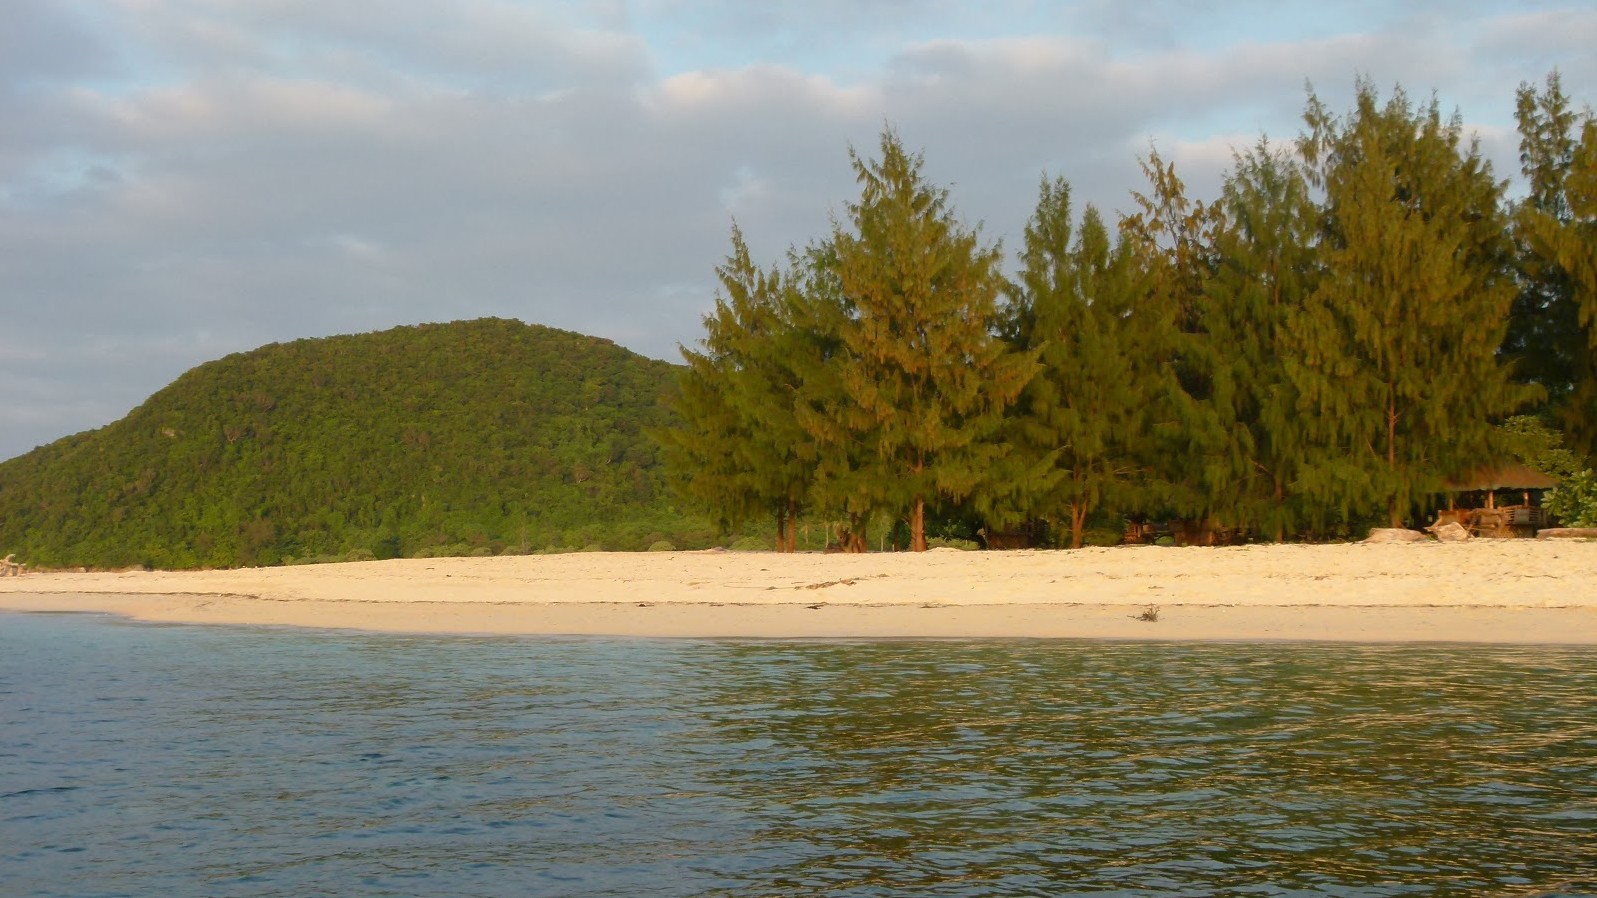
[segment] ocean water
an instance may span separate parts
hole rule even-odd
[[[1597,895],[1597,652],[1590,648],[1280,644],[1173,644],[1082,641],[704,641],[441,637],[148,625],[86,615],[0,615],[0,896],[676,896]]]

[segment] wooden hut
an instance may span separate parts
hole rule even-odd
[[[1477,536],[1503,538],[1519,536],[1534,536],[1536,531],[1549,523],[1540,503],[1542,494],[1557,485],[1557,480],[1543,473],[1517,462],[1479,468],[1444,484],[1444,490],[1449,495],[1448,508],[1438,512],[1437,524],[1457,521]]]

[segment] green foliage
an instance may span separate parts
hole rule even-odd
[[[1219,204],[1221,219],[1213,237],[1214,274],[1205,284],[1205,302],[1200,313],[1201,328],[1213,350],[1206,354],[1214,411],[1225,437],[1211,467],[1212,511],[1237,527],[1260,531],[1279,541],[1308,522],[1310,512],[1297,487],[1304,475],[1310,435],[1289,370],[1298,361],[1290,346],[1290,322],[1301,313],[1320,276],[1315,238],[1321,211],[1313,204],[1302,167],[1294,157],[1262,141],[1248,152],[1237,154]]]
[[[1346,118],[1331,114],[1312,96],[1305,117],[1309,129],[1298,145],[1314,183],[1325,192],[1321,259],[1323,274],[1294,319],[1292,381],[1313,424],[1314,453],[1302,476],[1313,498],[1358,513],[1383,505],[1390,526],[1399,526],[1424,494],[1435,491],[1443,477],[1492,457],[1490,422],[1521,407],[1533,394],[1511,384],[1498,356],[1516,289],[1503,264],[1511,255],[1500,185],[1475,145],[1464,145],[1462,123],[1442,117],[1437,101],[1416,111],[1399,88],[1383,107],[1370,84],[1360,83],[1355,108]]]
[[[1075,222],[1067,181],[1044,179],[1013,285],[999,273],[1000,250],[957,219],[946,190],[925,181],[922,159],[885,130],[875,160],[850,152],[861,194],[824,238],[767,269],[756,265],[736,227],[703,339],[679,368],[635,356],[609,342],[509,321],[484,320],[269,346],[195,368],[118,422],[0,464],[0,547],[39,565],[209,567],[318,561],[714,546],[796,548],[797,535],[863,552],[872,526],[880,545],[919,547],[1022,527],[1038,540],[1068,533],[1071,545],[1118,543],[1122,515],[1185,519],[1281,538],[1343,536],[1412,514],[1450,475],[1511,456],[1567,481],[1552,498],[1569,520],[1589,520],[1590,456],[1597,451],[1597,120],[1573,112],[1555,73],[1541,92],[1523,85],[1517,101],[1528,195],[1514,206],[1457,119],[1360,82],[1354,109],[1335,116],[1311,94],[1295,153],[1263,142],[1237,157],[1215,202],[1197,201],[1157,152],[1142,163],[1149,186],[1114,230],[1091,207]],[[1535,416],[1511,416],[1546,391]]]
[[[1589,461],[1566,447],[1564,435],[1550,427],[1542,418],[1532,415],[1519,415],[1508,418],[1498,426],[1500,443],[1511,457],[1535,470],[1560,480],[1566,479],[1587,467]]]
[[[1578,195],[1578,178],[1573,178],[1583,116],[1576,113],[1555,71],[1547,77],[1543,91],[1522,83],[1516,95],[1516,117],[1519,125],[1522,170],[1530,190],[1514,207],[1513,230],[1517,245],[1515,272],[1519,286],[1502,351],[1514,364],[1517,378],[1543,387],[1554,410],[1565,415],[1591,400],[1591,380],[1597,360],[1582,324],[1577,280],[1561,258],[1569,231],[1576,226],[1574,206],[1580,199],[1570,193],[1573,185]]]
[[[1000,450],[991,437],[1030,373],[1029,360],[991,335],[999,288],[998,253],[955,220],[945,192],[923,181],[920,162],[888,130],[882,136],[880,161],[851,154],[862,195],[825,243],[789,255],[788,268],[759,269],[734,228],[732,254],[717,271],[721,284],[700,350],[683,351],[688,365],[670,402],[678,421],[658,434],[682,498],[711,512],[726,529],[766,513],[778,521],[778,547],[793,550],[798,518],[807,506],[848,519],[839,539],[849,550],[864,550],[868,523],[884,513],[908,520],[910,544],[924,549],[927,505],[957,504],[977,492]]]
[[[1548,492],[1544,499],[1544,506],[1565,527],[1597,527],[1597,474],[1588,469],[1566,477],[1558,487]]]
[[[596,544],[615,549],[643,550],[651,532],[687,546],[708,546],[714,532],[702,521],[674,510],[664,484],[657,448],[644,432],[668,420],[659,399],[674,367],[637,356],[607,341],[512,321],[488,319],[272,345],[194,368],[113,425],[61,440],[0,465],[0,544],[41,566],[231,567],[293,561],[528,552],[539,546]]]
[[[1127,242],[1144,287],[1132,324],[1130,343],[1142,359],[1145,385],[1145,427],[1135,437],[1144,470],[1135,496],[1121,509],[1158,515],[1197,518],[1209,515],[1229,471],[1225,454],[1230,438],[1221,409],[1215,403],[1215,353],[1228,351],[1204,332],[1208,285],[1215,277],[1218,260],[1213,249],[1219,218],[1218,206],[1191,199],[1173,166],[1154,152],[1141,164],[1148,183],[1148,193],[1133,193],[1139,211],[1122,222],[1122,240]]]
[[[1524,170],[1532,182],[1532,194],[1515,209],[1515,232],[1520,240],[1519,267],[1523,286],[1507,350],[1520,363],[1527,377],[1547,385],[1557,415],[1579,452],[1597,454],[1597,118],[1573,115],[1555,73],[1548,78],[1546,91],[1540,95],[1523,85],[1519,95]]]
[[[1510,218],[1503,187],[1456,117],[1444,117],[1436,100],[1416,109],[1400,87],[1383,103],[1370,83],[1360,81],[1353,110],[1337,116],[1310,94],[1304,135],[1288,149],[1261,142],[1238,155],[1216,202],[1191,199],[1172,165],[1153,152],[1142,164],[1149,185],[1113,234],[1090,207],[1075,225],[1067,181],[1044,179],[1014,284],[997,287],[995,251],[954,219],[946,191],[924,182],[921,159],[884,131],[879,160],[851,155],[862,193],[825,242],[790,256],[790,268],[759,271],[735,234],[735,256],[720,270],[727,300],[707,322],[707,372],[680,407],[714,430],[717,413],[729,422],[684,471],[744,518],[763,509],[792,524],[801,508],[842,524],[838,542],[862,550],[866,525],[887,525],[893,545],[924,546],[924,533],[952,526],[1044,541],[1068,532],[1070,544],[1119,541],[1119,529],[1091,522],[1128,516],[1185,522],[1182,530],[1285,538],[1343,538],[1382,520],[1394,526],[1429,502],[1449,477],[1512,455],[1550,472],[1572,470],[1597,443],[1597,375],[1581,360],[1597,342],[1597,123],[1572,114],[1554,76],[1544,95],[1521,89],[1520,113],[1529,197]],[[1554,405],[1536,410],[1561,433],[1511,417],[1546,390]]]
[[[740,232],[734,226],[732,255],[716,270],[721,284],[712,314],[706,317],[702,351],[682,350],[687,366],[678,376],[668,403],[675,415],[674,426],[656,431],[677,491],[687,501],[710,512],[724,533],[753,519],[770,515],[778,522],[781,549],[793,551],[795,525],[814,479],[815,454],[810,437],[792,410],[817,350],[813,331],[793,325],[796,317],[804,314],[803,300],[795,286],[796,275],[775,267],[767,272],[755,266]]]
[[[1073,548],[1083,545],[1087,515],[1104,503],[1126,504],[1146,471],[1136,436],[1145,431],[1149,386],[1158,376],[1142,353],[1137,328],[1144,322],[1137,304],[1146,285],[1126,242],[1115,243],[1095,208],[1088,206],[1073,240],[1069,184],[1062,179],[1044,180],[1035,214],[1026,228],[1019,282],[1011,287],[1003,335],[1021,350],[1035,353],[1039,366],[1007,420],[1004,435],[1008,449],[984,510],[989,521],[1003,527],[1018,520],[1067,521]]]
[[[925,508],[930,502],[964,500],[980,487],[999,448],[991,438],[1035,368],[1029,359],[993,337],[991,330],[1002,282],[997,248],[983,245],[978,234],[960,224],[948,202],[947,191],[925,182],[921,156],[907,152],[895,133],[884,131],[876,161],[850,153],[862,195],[848,207],[848,227],[839,221],[831,237],[838,284],[852,314],[839,332],[846,351],[835,360],[849,411],[843,424],[850,440],[875,449],[875,461],[853,485],[878,507],[901,513],[908,519],[912,549],[926,548]]]
[[[1111,547],[1121,545],[1124,541],[1124,529],[1097,527],[1087,529],[1084,534],[1083,545],[1095,547]]]

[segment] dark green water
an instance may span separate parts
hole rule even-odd
[[[1597,652],[1589,648],[1052,642],[760,642],[435,638],[138,625],[89,616],[0,615],[0,896],[464,895],[521,896],[1597,895]]]

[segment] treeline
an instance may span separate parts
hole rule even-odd
[[[711,521],[679,512],[664,483],[657,446],[647,433],[667,421],[660,397],[676,366],[644,358],[604,340],[508,320],[486,319],[270,345],[196,367],[113,425],[61,440],[0,465],[0,553],[13,552],[36,568],[65,566],[190,568],[408,556],[518,553],[591,548],[630,550],[666,543],[682,548],[710,545],[717,537]]]
[[[861,192],[828,234],[771,266],[756,264],[736,226],[715,306],[670,400],[679,422],[662,436],[676,489],[727,527],[774,518],[782,547],[792,549],[801,519],[842,520],[841,547],[863,552],[871,524],[892,528],[909,548],[925,549],[928,532],[1049,532],[1046,541],[1079,546],[1093,525],[1117,532],[1123,518],[1185,518],[1274,540],[1324,538],[1418,520],[1448,478],[1513,457],[1576,467],[1597,447],[1597,125],[1564,94],[1556,74],[1517,93],[1526,196],[1513,202],[1474,142],[1434,101],[1416,106],[1400,88],[1383,101],[1371,83],[1359,82],[1353,109],[1337,114],[1310,94],[1301,135],[1290,147],[1262,141],[1236,155],[1218,198],[1192,198],[1169,162],[1151,153],[1132,213],[1111,224],[1091,205],[1077,215],[1066,179],[1044,177],[1012,279],[1004,274],[1000,249],[960,222],[944,189],[925,181],[921,161],[888,129],[875,159],[849,153]]]

